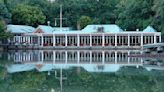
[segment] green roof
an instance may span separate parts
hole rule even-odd
[[[82,34],[97,33],[117,33],[124,32],[118,25],[114,24],[94,24],[92,25],[87,25],[84,29],[80,30],[73,30],[69,27],[61,27],[63,28],[57,27],[53,27],[45,25],[40,25],[35,29],[34,27],[23,25],[9,25],[7,26],[7,30],[11,32],[12,33],[31,33],[38,29],[39,27],[44,33],[53,34],[51,33],[58,34]],[[147,28],[142,31],[145,32],[156,32],[156,31],[153,27],[149,26]],[[131,32],[137,32],[135,31],[128,31]]]
[[[148,26],[147,28],[142,31],[144,32],[157,32],[152,26]]]
[[[96,33],[100,32],[99,31],[99,28],[102,28],[102,32],[105,33],[116,33],[123,32],[123,30],[118,26],[114,24],[110,24],[108,25],[89,25],[85,27],[85,28],[81,30],[77,30],[63,31],[54,31],[54,34],[64,34],[62,33],[69,34],[75,34],[73,33],[81,34]]]
[[[34,27],[23,25],[7,25],[7,30],[12,33],[31,33],[36,29]]]

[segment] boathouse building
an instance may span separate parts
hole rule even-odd
[[[122,48],[141,48],[143,45],[148,44],[157,43],[161,42],[161,33],[156,31],[155,29],[150,26],[149,26],[145,29],[141,31],[137,29],[138,30],[132,31],[125,31],[123,30],[118,26],[114,24],[108,24],[104,25],[89,25],[84,28],[85,29],[79,30],[72,30],[71,28],[67,27],[61,27],[63,28],[41,25],[36,28],[30,27],[32,26],[16,25],[9,25],[7,26],[7,30],[14,34],[14,37],[8,39],[8,44],[10,44],[10,46],[16,46],[22,48],[20,47],[25,46],[28,48],[95,48]]]

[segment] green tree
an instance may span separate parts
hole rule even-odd
[[[153,24],[158,30],[162,32],[163,36],[164,34],[164,20],[163,22],[164,18],[164,1],[162,0],[154,0],[154,6],[152,8],[155,13],[155,15],[153,19]]]
[[[78,22],[79,22],[80,26],[80,28],[83,28],[89,24],[93,23],[92,22],[91,18],[88,16],[81,16]]]
[[[12,16],[13,14],[12,19],[12,23],[15,24],[29,25],[33,26],[37,26],[38,24],[42,24],[44,23],[46,18],[42,12],[38,7],[26,5],[20,4],[22,5],[19,5],[12,10]]]
[[[6,6],[8,7],[10,11],[14,9],[18,4],[23,4],[38,7],[43,13],[46,17],[46,21],[51,21],[51,25],[54,26],[54,18],[59,18],[60,6],[60,5],[64,6],[62,7],[63,11],[63,17],[67,19],[63,20],[63,26],[70,26],[76,28],[77,23],[79,19],[81,16],[82,15],[90,16],[93,21],[93,23],[98,24],[115,23],[116,19],[116,15],[114,12],[114,11],[116,8],[116,4],[117,4],[119,0],[83,0],[55,0],[55,2],[50,2],[47,0],[8,0]],[[59,26],[59,22],[57,19],[57,26]]]
[[[4,21],[5,20],[0,20],[0,39],[1,41],[4,40],[8,40],[6,39],[12,36],[12,34],[11,33],[6,31],[6,25]]]
[[[5,5],[1,0],[0,3],[0,20],[5,20],[5,22],[9,22],[11,18],[11,15]]]
[[[12,35],[8,32],[6,32],[6,23],[8,23],[10,21],[11,17],[11,15],[5,5],[3,1],[0,1],[0,39],[1,41],[6,39]]]
[[[153,0],[136,0],[138,1],[134,0],[122,0],[121,2],[120,0],[120,4],[119,2],[117,6],[116,12],[118,16],[118,20],[116,21],[116,25],[117,24],[123,28],[126,29],[130,30],[134,30],[138,28],[144,29],[147,26],[151,24],[152,24],[152,16],[154,16],[154,13],[151,8],[153,4]]]
[[[64,6],[62,7],[63,13],[63,17],[67,19],[63,21],[63,26],[70,26],[76,29],[77,21],[78,23],[81,16],[81,15],[85,15],[90,17],[92,19],[92,23],[97,24],[104,24],[115,23],[122,27],[121,28],[129,30],[134,30],[137,28],[143,29],[147,26],[150,25],[152,26],[159,31],[162,31],[163,35],[164,33],[164,27],[163,29],[164,23],[163,24],[164,15],[164,0],[55,0],[55,2],[49,2],[48,0],[0,0],[1,3],[0,8],[1,10],[0,12],[5,11],[8,9],[10,13],[13,9],[17,8],[19,4],[23,4],[22,7],[17,10],[18,11],[23,12],[19,10],[28,10],[30,9],[26,9],[27,5],[35,7],[37,7],[38,10],[43,12],[43,13],[46,17],[46,21],[51,21],[51,25],[54,26],[54,18],[59,18],[60,6],[60,5]],[[12,20],[14,24],[22,24],[35,25],[39,23],[37,22],[31,22],[35,24],[32,24],[28,22],[30,21],[24,21],[33,19],[33,16],[29,18],[30,14],[26,14],[26,11],[22,13],[20,13],[24,15],[21,15],[17,16]],[[35,14],[37,14],[36,13],[30,10],[32,12],[29,13]],[[59,21],[57,21],[57,26],[59,26]],[[2,8],[1,7],[5,7],[6,5],[6,9]],[[25,15],[29,17],[28,18],[24,17]],[[10,14],[4,13],[2,14],[7,14],[7,16]],[[5,1],[5,5],[2,3]],[[38,19],[40,20],[38,21],[43,20],[38,18]],[[15,15],[14,13],[13,18]],[[18,15],[17,12],[16,15]],[[43,23],[45,22],[40,22]]]

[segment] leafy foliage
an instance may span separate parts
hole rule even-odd
[[[164,36],[164,20],[163,22],[164,18],[164,0],[154,0],[154,6],[152,8],[155,13],[155,15],[153,20],[153,24],[157,26],[154,26],[160,31],[161,31]]]
[[[79,20],[80,27],[83,29],[83,28],[89,24],[93,23],[92,22],[91,18],[87,16],[81,16]]]
[[[8,20],[9,21],[11,17],[11,15],[3,2],[0,2],[0,19],[3,19],[7,21]]]
[[[41,10],[39,8],[27,5],[19,5],[13,9],[12,14],[13,14],[12,19],[13,24],[22,24],[27,25],[38,26],[36,25],[41,24],[45,22],[45,17]]]
[[[83,15],[88,16],[91,18],[92,23],[97,24],[105,24],[109,23],[118,25],[124,29],[129,30],[135,30],[139,28],[142,30],[147,26],[150,25],[152,26],[159,31],[161,31],[164,35],[164,30],[163,25],[164,27],[164,22],[161,20],[164,20],[164,0],[54,0],[54,2],[50,2],[49,0],[1,0],[2,2],[5,1],[4,5],[0,5],[0,10],[2,10],[1,6],[2,7],[7,7],[3,10],[12,13],[12,22],[15,24],[25,24],[32,25],[43,24],[47,24],[46,20],[51,22],[51,26],[54,26],[55,22],[54,18],[59,18],[60,6],[61,4],[62,6],[63,12],[63,17],[65,18],[63,21],[63,26],[70,26],[74,28],[76,28],[78,23],[80,19]],[[28,14],[26,15],[28,18],[21,17],[27,13],[27,12],[36,14],[37,13],[32,10],[31,12],[31,10],[27,11],[27,6],[30,7],[38,7],[37,10],[42,12],[44,16],[44,18],[42,17],[38,20],[40,21],[34,22],[39,19],[37,19],[32,16]],[[25,11],[18,15],[17,12],[15,13],[11,11],[15,11],[16,8],[20,7],[20,4],[24,4],[18,9],[22,10],[26,10]],[[57,26],[59,26],[59,20],[57,20]],[[5,16],[10,14],[6,12]]]
[[[9,33],[5,31],[6,29],[6,23],[8,23],[10,21],[11,17],[11,15],[5,5],[1,0],[0,2],[0,40],[5,39],[9,37],[10,37],[10,33]]]
[[[0,40],[6,39],[12,36],[12,34],[6,31],[6,26],[4,21],[2,20],[0,20]]]
[[[151,8],[153,4],[152,0],[137,0],[139,1],[133,0],[121,0],[123,1],[119,1],[121,2],[117,4],[117,9],[116,11],[118,15],[118,20],[115,22],[123,28],[126,29],[130,30],[134,30],[138,28],[144,29],[147,26],[152,24],[152,16],[154,16],[154,12],[151,9]]]

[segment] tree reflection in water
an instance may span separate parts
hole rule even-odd
[[[163,80],[164,75],[164,71],[158,71],[156,70],[152,71],[148,71],[142,67],[138,68],[134,67],[122,67],[120,71],[113,73],[92,73],[88,72],[83,69],[80,69],[80,73],[77,73],[77,66],[73,68],[67,70],[63,70],[63,76],[67,76],[67,80],[63,80],[63,87],[62,91],[65,92],[84,92],[84,90],[88,92],[110,92],[108,91],[117,92],[142,92],[140,91],[147,92],[162,92],[164,91],[163,87],[164,83],[164,78]],[[2,92],[49,92],[52,88],[56,91],[59,92],[61,89],[60,83],[58,79],[56,78],[55,77],[55,72],[51,70],[51,75],[47,75],[47,72],[39,72],[35,70],[31,71],[21,72],[10,74],[7,75],[9,76],[5,79],[1,79],[0,85],[1,91]],[[60,69],[55,71],[60,72]]]

